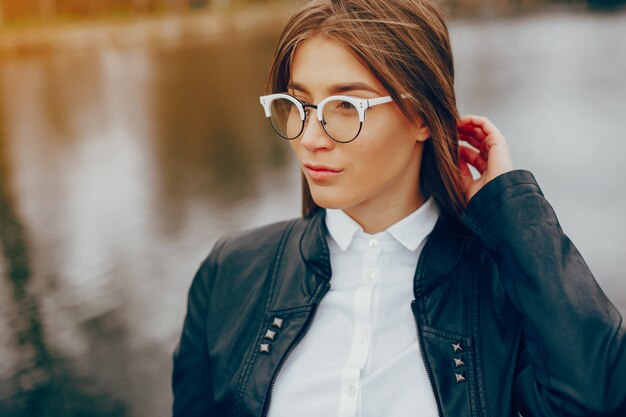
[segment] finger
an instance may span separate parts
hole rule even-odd
[[[487,137],[489,134],[500,133],[496,126],[487,118],[485,117],[474,115],[467,115],[462,117],[457,120],[457,127],[464,127],[468,126],[480,128]]]
[[[471,185],[473,181],[473,177],[466,162],[465,162],[461,160],[459,162],[459,167],[461,174],[461,179],[462,185],[465,190],[468,190]]]
[[[475,128],[470,129],[460,129],[457,134],[464,140],[465,140],[469,143],[476,148],[480,150],[483,146],[483,141],[484,143],[486,137],[481,129]]]
[[[459,146],[459,155],[461,160],[465,162],[474,167],[482,174],[486,171],[487,167],[487,163],[485,159],[481,156],[480,152],[467,146]]]
[[[466,135],[462,134],[458,134],[460,139],[466,142],[480,152],[482,157],[486,160],[488,159],[488,151],[486,147],[484,142],[477,139],[473,136]]]
[[[464,134],[466,135],[475,137],[477,140],[481,140],[485,137],[486,137],[485,133],[480,127],[469,124],[461,126],[457,126],[457,130],[460,134]]]
[[[479,150],[482,149],[482,143],[487,136],[480,126],[476,126],[470,122],[464,124],[461,120],[457,126],[457,131],[459,135],[465,136],[464,140],[466,140]]]
[[[473,132],[476,129],[478,129],[478,132],[483,133],[482,126],[474,123],[470,121],[467,121],[463,122],[462,120],[458,120],[457,123],[457,129],[460,130],[465,130],[469,132]]]
[[[472,145],[481,150],[484,145],[485,152],[488,154],[491,147],[500,144],[506,144],[506,140],[504,137],[494,124],[488,119],[484,117],[472,115],[468,115],[461,118],[457,121],[457,128],[461,133],[469,135],[482,142],[485,144],[481,146]],[[482,135],[477,133],[475,129],[480,129]],[[471,136],[470,132],[473,128],[475,133]]]
[[[482,116],[469,115],[461,117],[457,122],[457,129],[460,129],[464,133],[469,134],[473,128],[474,136],[480,139],[487,138],[490,136],[503,140],[505,139],[497,127],[488,119]],[[482,133],[482,135],[478,133]]]

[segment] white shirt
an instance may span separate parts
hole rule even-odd
[[[382,232],[373,235],[365,233],[361,227],[343,211],[327,209],[326,219],[332,271],[331,288],[319,305],[317,313],[307,334],[288,357],[278,375],[273,389],[269,417],[406,417],[410,416],[437,417],[437,408],[419,349],[416,324],[410,305],[414,298],[413,279],[420,253],[439,216],[436,202],[431,198],[414,212]]]

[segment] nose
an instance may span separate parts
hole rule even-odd
[[[306,120],[304,130],[301,136],[301,143],[304,148],[311,152],[324,149],[332,149],[334,146],[334,141],[326,134],[317,118],[317,109],[308,109],[309,113]],[[312,111],[315,110],[315,113]]]

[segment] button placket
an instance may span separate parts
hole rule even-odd
[[[369,332],[365,329],[361,329],[359,333],[359,337],[362,342],[364,342],[368,340],[369,338]]]
[[[361,278],[355,290],[352,306],[354,317],[354,325],[350,350],[348,355],[348,359],[342,374],[342,390],[339,407],[339,416],[355,416],[357,411],[360,386],[361,373],[367,362],[369,356],[371,345],[373,294],[377,287],[378,278],[380,274],[379,263],[379,258],[381,251],[381,245],[377,239],[371,238],[361,247],[362,252],[361,265]]]
[[[371,285],[375,284],[379,275],[379,270],[377,265],[381,250],[380,243],[377,239],[371,238],[368,242],[368,246],[365,251],[363,261],[364,261],[363,266],[365,267],[365,271],[364,282]]]

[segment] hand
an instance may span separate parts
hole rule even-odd
[[[503,173],[513,170],[513,166],[506,140],[499,130],[487,118],[473,115],[467,115],[460,118],[457,122],[457,128],[460,140],[465,141],[473,147],[471,147],[464,143],[459,143],[459,165],[462,183],[468,201],[488,182]],[[474,180],[468,166],[474,166],[481,176]]]

